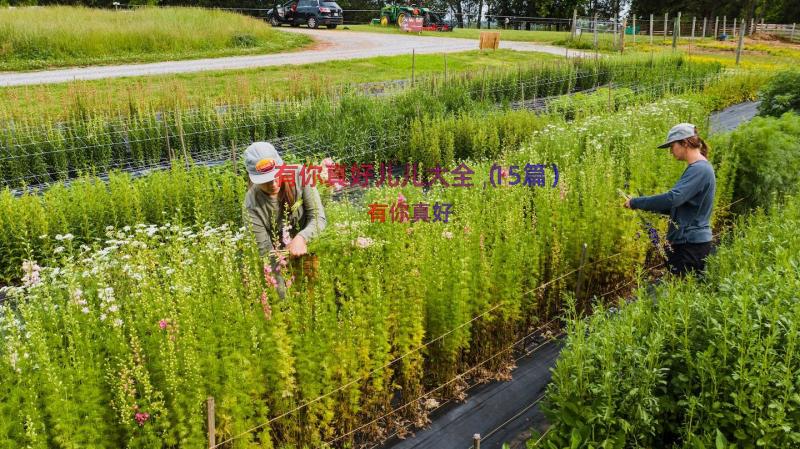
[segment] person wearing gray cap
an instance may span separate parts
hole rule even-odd
[[[293,266],[299,268],[298,259],[303,256],[302,271],[313,278],[317,263],[316,256],[307,254],[307,243],[318,235],[326,227],[326,218],[318,190],[312,185],[302,185],[299,169],[289,170],[289,166],[281,170],[284,163],[281,157],[272,144],[265,142],[255,142],[245,150],[243,158],[251,184],[248,189],[244,199],[245,223],[250,225],[258,245],[260,256],[270,258],[270,267],[266,270],[267,278],[273,282],[281,298],[285,298],[285,291],[291,282],[291,277],[287,280],[283,274],[290,261],[286,259],[286,252],[292,258]]]
[[[626,200],[624,207],[660,213],[671,216],[666,239],[669,243],[667,253],[670,272],[679,276],[692,272],[702,273],[705,269],[705,259],[714,249],[712,241],[712,231],[710,223],[716,186],[714,169],[707,159],[708,146],[698,135],[696,127],[689,123],[682,123],[673,127],[668,133],[666,140],[659,148],[670,148],[673,157],[688,164],[680,179],[668,192],[658,195],[637,197]]]

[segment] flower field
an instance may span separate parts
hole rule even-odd
[[[649,230],[630,212],[608,213],[621,207],[618,190],[652,192],[667,190],[684,168],[655,147],[674,122],[705,124],[711,111],[752,97],[764,76],[720,76],[717,64],[691,64],[679,58],[609,61],[582,61],[503,76],[459,80],[444,88],[420,87],[385,98],[357,96],[255,106],[226,115],[213,107],[187,113],[139,112],[120,118],[86,115],[67,122],[5,129],[3,142],[30,142],[5,148],[16,156],[1,160],[6,188],[0,195],[0,270],[4,284],[0,318],[0,447],[195,448],[207,445],[206,399],[216,398],[216,440],[221,448],[280,448],[361,447],[425,422],[438,401],[462,397],[467,383],[507,377],[514,363],[507,346],[536,330],[556,331],[562,312],[587,313],[603,306],[592,298],[637,280],[644,271],[660,264],[652,239],[663,233],[667,223],[648,218]],[[279,297],[241,214],[246,175],[233,155],[253,139],[325,140],[326,147],[286,153],[288,161],[318,163],[326,155],[342,162],[416,161],[426,169],[465,163],[473,170],[473,187],[374,187],[358,198],[336,196],[328,186],[320,186],[329,226],[308,248],[320,261],[312,282],[289,265],[279,265],[291,282],[285,299]],[[574,368],[615,349],[622,337],[603,339],[605,352],[579,349],[603,335],[603,314],[584,343],[580,319],[569,325],[578,331],[555,375],[551,396],[556,424],[547,443],[562,448],[577,428],[579,441],[589,441],[598,430],[578,426],[561,410],[576,407],[584,418],[596,410],[575,398]],[[738,135],[713,137],[710,156],[717,174],[716,228],[730,225],[740,170],[750,170],[728,143],[748,141],[746,128]],[[453,212],[448,222],[370,222],[365,203],[453,203]],[[557,165],[560,176],[554,188],[488,184],[494,166]],[[612,82],[616,87],[560,98],[542,113],[513,108],[511,104]],[[644,414],[615,428],[614,445],[626,431],[643,442],[657,435]],[[700,442],[716,437],[707,415],[693,415],[687,427],[672,426],[667,432],[697,434]],[[142,168],[173,161],[172,169],[147,173],[110,172],[106,181],[96,176],[114,168]],[[22,179],[56,183],[41,191],[12,192]],[[714,276],[733,269],[733,255],[749,252],[745,246],[716,261]],[[636,363],[622,366],[643,385],[654,378]],[[659,402],[643,386],[634,404]],[[646,307],[641,301],[614,319],[621,321]],[[292,134],[311,123],[321,126],[301,136]],[[672,343],[690,358],[685,339]],[[667,317],[681,326],[679,307]],[[221,165],[192,164],[221,157]],[[774,257],[787,267],[789,251]],[[42,135],[59,146],[42,148]],[[577,296],[578,270],[586,275]],[[586,368],[586,382],[601,382]],[[59,171],[49,169],[60,154]],[[773,434],[768,441],[791,441]]]

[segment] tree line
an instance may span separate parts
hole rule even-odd
[[[680,12],[686,17],[703,17],[726,16],[731,18],[756,17],[770,23],[789,23],[800,22],[800,0],[729,0],[722,2],[715,0],[508,0],[399,0],[403,3],[408,1],[430,8],[435,11],[445,11],[451,13],[462,27],[465,22],[480,24],[490,18],[497,22],[497,16],[520,17],[545,17],[570,19],[575,9],[580,16],[619,17],[632,14],[647,17],[651,14],[662,15],[668,12],[671,17]],[[235,8],[270,8],[277,0],[116,0],[123,4],[144,4],[170,6],[189,6]],[[112,7],[115,0],[0,0],[0,5],[44,5],[51,4],[82,5],[94,7]],[[336,0],[343,9],[378,10],[387,3],[382,0]]]

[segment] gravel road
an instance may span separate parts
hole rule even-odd
[[[282,31],[311,35],[317,43],[307,50],[263,55],[241,56],[153,63],[86,67],[28,72],[0,72],[0,86],[58,83],[76,80],[91,80],[108,78],[183,73],[217,70],[239,69],[283,65],[299,65],[334,60],[353,59],[404,54],[410,54],[413,49],[417,53],[448,53],[478,49],[478,40],[456,38],[361,32],[345,30],[328,30],[281,27]],[[501,41],[500,48],[521,51],[540,52],[573,57],[584,56],[584,52],[548,45],[526,42]]]

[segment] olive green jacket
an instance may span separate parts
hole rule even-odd
[[[287,212],[284,205],[278,200],[273,200],[256,185],[252,185],[247,191],[244,201],[244,220],[245,226],[249,224],[254,234],[262,257],[268,255],[275,247],[276,242],[279,248],[283,248],[282,235],[282,229],[286,221]],[[292,238],[299,234],[308,242],[317,236],[325,228],[327,221],[318,190],[311,185],[303,186],[298,175],[295,184],[295,204],[291,206],[288,212],[288,223],[291,227],[289,233]]]

